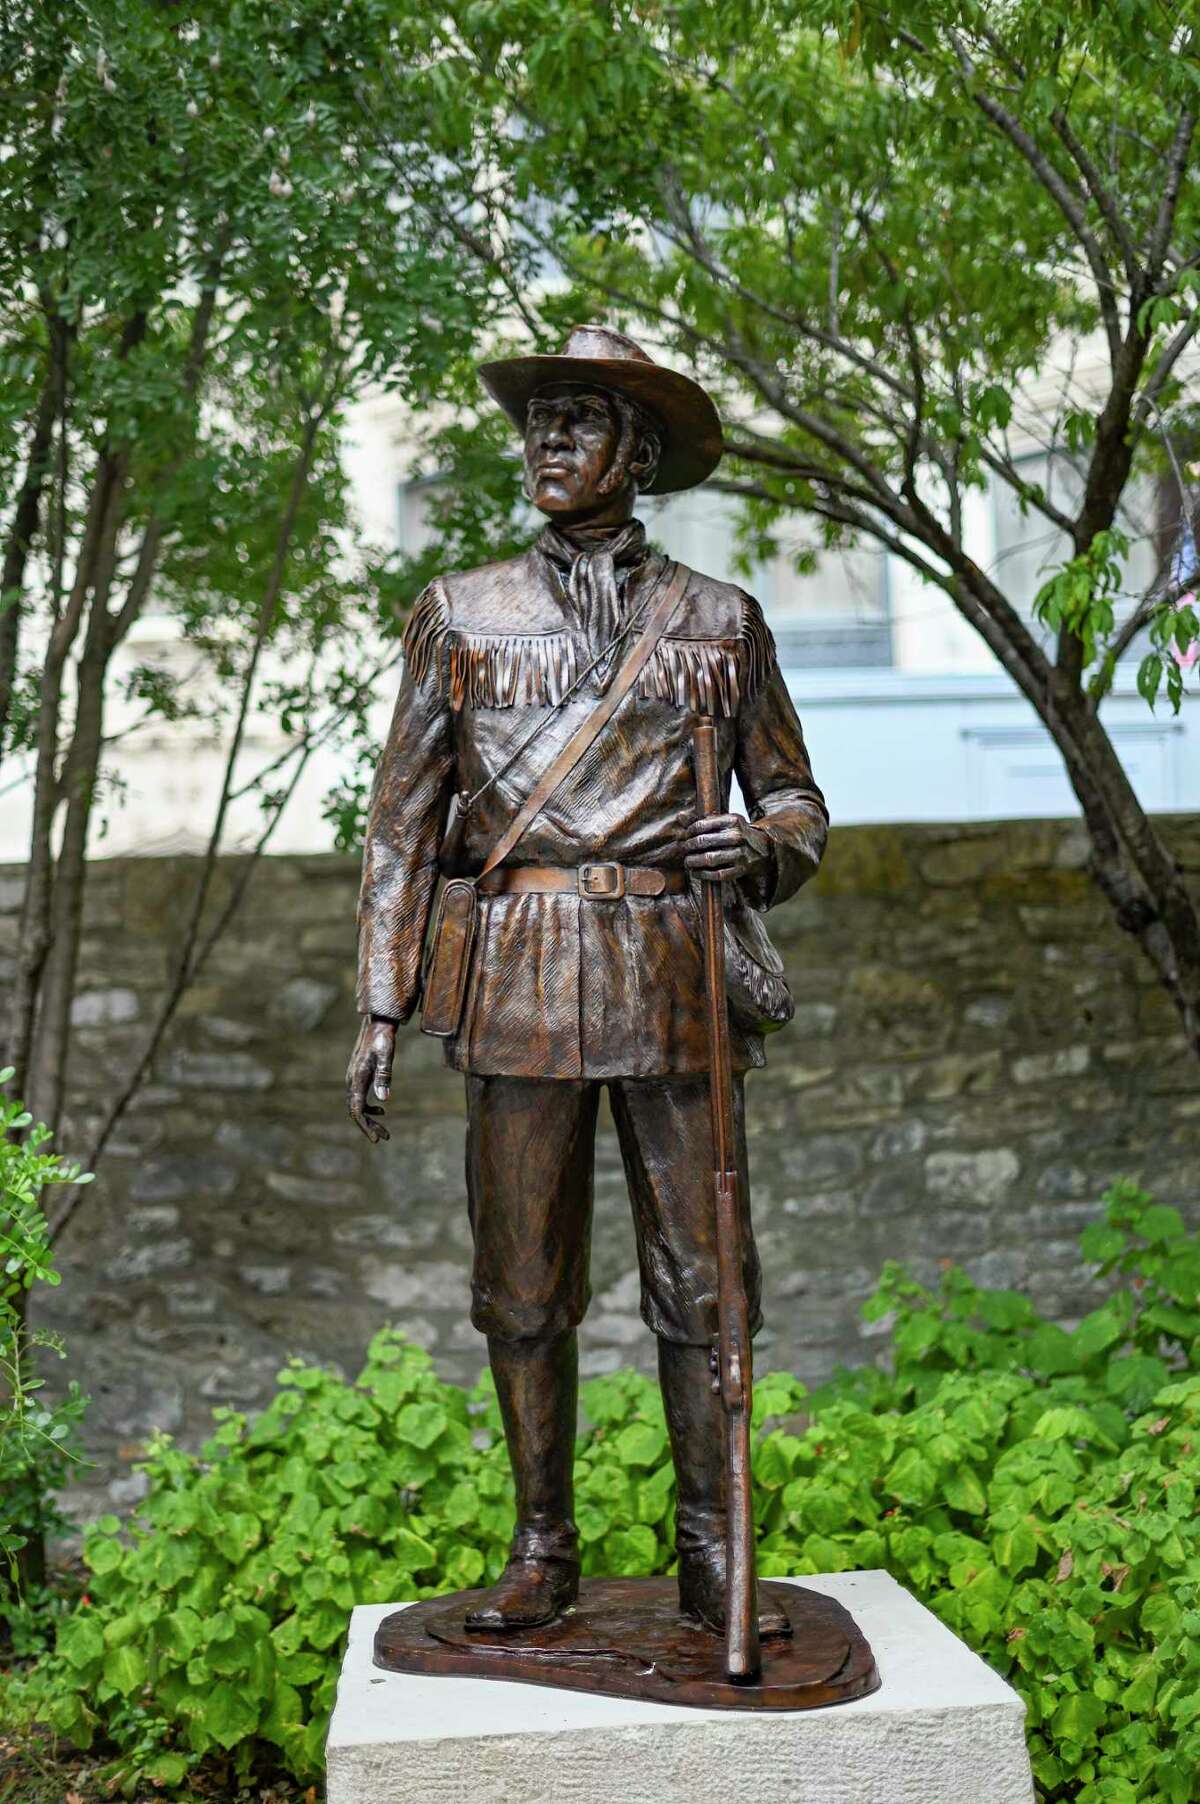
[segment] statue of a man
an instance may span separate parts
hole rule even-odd
[[[505,1572],[474,1606],[467,1625],[496,1632],[550,1622],[575,1600],[580,1576],[572,1477],[577,1408],[577,1328],[587,1308],[595,1126],[601,1088],[607,1085],[632,1202],[645,1320],[654,1335],[677,1484],[676,1532],[681,1610],[719,1633],[724,1631],[725,1497],[721,1404],[711,1381],[718,1293],[700,916],[693,880],[724,878],[755,911],[789,898],[818,867],[828,818],[759,605],[738,587],[689,571],[679,606],[628,696],[501,865],[482,880],[461,1021],[445,1045],[448,1063],[467,1077],[467,1202],[474,1241],[472,1322],[486,1337],[516,1486],[516,1528]],[[559,356],[532,355],[484,365],[482,381],[523,434],[526,492],[549,522],[524,556],[435,579],[417,601],[406,634],[406,667],[368,816],[359,921],[359,1006],[364,1018],[348,1071],[349,1112],[373,1143],[388,1136],[380,1118],[390,1090],[395,1034],[420,1001],[422,954],[439,874],[477,874],[554,753],[592,711],[630,648],[630,626],[666,568],[633,515],[637,495],[687,489],[708,477],[722,454],[717,410],[699,384],[654,362],[628,337],[600,326],[575,327]],[[697,715],[716,717],[723,796],[734,772],[751,813],[698,816],[690,745]],[[739,1194],[747,1210],[742,1074],[764,1060],[760,1035],[732,1031]],[[760,1269],[746,1212],[740,1230],[751,1328],[759,1324]],[[761,1632],[785,1626],[766,1604]]]

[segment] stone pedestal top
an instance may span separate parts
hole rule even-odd
[[[395,1604],[355,1608],[327,1748],[327,1804],[624,1804],[908,1804],[1032,1804],[1034,1793],[1023,1731],[1024,1707],[1016,1692],[886,1573],[870,1571],[809,1577],[796,1581],[834,1597],[851,1612],[871,1643],[883,1682],[878,1693],[837,1707],[776,1715],[697,1709],[554,1690],[504,1681],[381,1672],[372,1665],[373,1633]]]

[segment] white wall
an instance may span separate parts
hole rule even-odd
[[[799,623],[825,622],[836,630],[857,624],[890,631],[891,669],[786,669],[835,820],[854,822],[1072,815],[1077,809],[1055,750],[1037,720],[976,634],[937,587],[925,585],[905,561],[868,551],[827,553],[815,575],[797,576],[786,556],[809,532],[804,521],[784,530],[785,553],[751,576],[738,569],[729,499],[701,491],[645,506],[649,531],[687,561],[758,591],[787,659]],[[92,844],[95,856],[199,850],[207,841],[223,763],[221,736],[211,724],[185,723],[134,730],[113,744],[106,764],[116,783],[102,798]],[[1177,720],[1161,705],[1153,715],[1133,692],[1131,666],[1104,710],[1140,796],[1151,809],[1200,808],[1200,711],[1191,697]],[[395,545],[404,513],[408,536],[418,529],[419,508],[400,506],[408,461],[406,409],[392,396],[378,396],[357,406],[347,422],[346,453],[362,534],[379,545]],[[278,851],[320,851],[332,843],[320,804],[339,772],[335,753],[316,755],[270,844]],[[29,793],[12,762],[0,774],[0,861],[20,861],[27,848]],[[139,624],[116,673],[139,661],[177,663],[184,655],[169,621],[151,615]],[[972,554],[987,569],[999,558],[996,500],[989,494],[971,493],[966,502],[965,537]],[[250,721],[242,773],[248,777],[284,749],[276,728],[266,717]],[[226,846],[251,846],[262,825],[257,804],[247,799],[232,810]],[[384,682],[371,718],[382,743],[397,678]],[[115,700],[113,726],[129,726],[137,711]],[[1036,450],[1036,434],[1027,425],[1020,445]],[[1039,406],[1052,389],[1048,378],[1033,399]],[[268,664],[265,681],[282,674]]]

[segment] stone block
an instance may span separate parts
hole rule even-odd
[[[228,1197],[236,1187],[237,1171],[234,1166],[207,1153],[170,1153],[157,1157],[143,1160],[136,1169],[129,1185],[130,1199],[138,1203],[168,1204],[201,1196]]]
[[[140,1012],[139,1000],[134,990],[122,987],[84,990],[75,996],[71,1009],[71,1023],[73,1027],[105,1027],[123,1024],[136,1020]]]
[[[173,1053],[166,1062],[165,1074],[171,1083],[191,1089],[206,1089],[218,1091],[255,1092],[270,1088],[275,1080],[271,1070],[245,1053],[232,1050],[221,1052],[201,1051],[181,1048]]]
[[[1005,1199],[1020,1170],[1018,1156],[1009,1148],[988,1148],[975,1153],[937,1152],[928,1155],[925,1166],[926,1181],[930,1195],[946,1202],[992,1205]]]
[[[271,1012],[274,1017],[307,1032],[313,1032],[322,1025],[338,996],[336,984],[306,977],[296,977],[285,984],[273,1000]]]
[[[835,1597],[852,1612],[874,1650],[883,1683],[873,1696],[827,1709],[775,1714],[694,1709],[493,1680],[383,1673],[370,1661],[375,1627],[395,1605],[360,1606],[354,1612],[327,1748],[327,1804],[481,1804],[649,1804],[728,1804],[733,1798],[758,1804],[1032,1804],[1034,1792],[1023,1730],[1024,1705],[1013,1690],[883,1571],[807,1577],[802,1583]]]

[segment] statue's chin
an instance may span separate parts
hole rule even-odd
[[[572,491],[555,481],[538,486],[534,494],[534,504],[542,512],[548,514],[559,514],[584,512],[599,505],[599,498],[589,492],[581,493]]]

